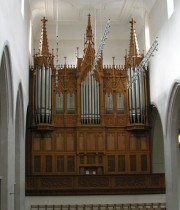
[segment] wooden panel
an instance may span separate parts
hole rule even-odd
[[[99,133],[97,136],[97,150],[99,151],[103,151],[105,146],[104,143],[103,137],[103,133]]]
[[[57,172],[64,172],[64,156],[57,156]]]
[[[79,159],[80,164],[84,164],[85,162],[85,156],[83,155],[81,155],[80,154]]]
[[[45,151],[51,151],[52,149],[52,143],[51,138],[46,138],[42,140],[44,141],[44,147]]]
[[[34,157],[34,171],[35,173],[40,172],[41,172],[41,156],[37,155],[35,156]]]
[[[65,149],[64,136],[63,134],[57,134],[56,137],[56,150],[59,151],[64,151]]]
[[[74,172],[75,170],[75,157],[73,156],[68,156],[67,159],[67,172]]]
[[[91,176],[84,175],[78,176],[80,175],[73,175],[65,176],[67,175],[56,176],[52,175],[46,176],[43,175],[39,176],[26,176],[26,196],[40,196],[44,195],[48,196],[67,195],[76,195],[74,196],[81,195],[79,196],[86,195],[107,195],[111,194],[118,195],[131,194],[129,195],[140,194],[160,194],[165,193],[165,174],[133,174],[115,175],[109,174],[111,175],[101,175],[95,176],[91,175]],[[122,204],[118,204],[113,208],[110,207],[109,205],[105,207],[105,206],[101,204],[103,210],[107,209],[129,209],[127,207],[123,208]],[[81,210],[85,208],[83,204],[80,208],[76,205],[70,208],[66,205],[66,209],[73,209],[77,209]],[[62,208],[59,204],[57,209],[55,205],[51,208],[46,207],[48,210],[53,208],[58,210]],[[87,209],[100,209],[95,206],[89,205]],[[128,210],[134,209],[133,206]],[[84,170],[83,168],[82,174],[84,174]],[[151,210],[148,207],[147,210]],[[139,210],[142,209],[140,206]]]
[[[46,163],[45,162],[46,165],[46,171],[47,173],[52,172],[52,156],[48,155],[48,157],[47,155],[45,159]]]
[[[40,151],[41,149],[41,139],[39,138],[34,138],[33,141],[33,150],[36,151]]]
[[[85,151],[85,148],[84,137],[83,133],[80,133],[78,137],[78,144],[79,142],[78,147],[80,151]]]
[[[140,140],[140,144],[141,150],[147,150],[148,148],[148,140],[145,135],[142,134]]]
[[[130,170],[131,172],[135,172],[136,170],[136,155],[130,155]]]
[[[141,155],[141,171],[147,171],[147,155]]]
[[[95,134],[93,133],[88,133],[86,137],[87,140],[86,141],[87,151],[95,151],[96,149],[96,141]]]
[[[117,140],[118,148],[117,146],[118,150],[125,150],[126,148],[126,137],[124,132],[120,132],[122,133],[118,133]]]
[[[116,149],[115,142],[115,134],[114,133],[111,133],[107,134],[107,150],[115,150]]]
[[[126,163],[125,159],[125,155],[119,155],[118,158],[118,171],[121,172],[125,172],[126,168],[125,162]]]
[[[111,155],[109,155],[108,158],[108,172],[114,172],[115,170],[115,156]]]
[[[131,134],[130,137],[129,142],[130,150],[137,150],[137,145],[138,141],[137,143],[137,137],[133,134]]]
[[[95,154],[87,154],[87,164],[95,164],[96,160],[96,158]]]
[[[67,134],[66,147],[68,152],[69,151],[75,151],[75,143],[74,134],[72,133],[68,133],[70,134]]]

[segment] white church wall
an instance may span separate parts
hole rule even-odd
[[[106,41],[106,45],[104,46],[103,57],[103,64],[106,65],[112,65],[113,61],[112,57],[115,57],[115,65],[124,65],[124,57],[126,53],[126,51],[129,47],[129,36],[127,39],[119,40],[108,40]],[[59,63],[60,65],[64,65],[65,61],[64,57],[66,57],[67,64],[71,65],[75,65],[77,64],[76,60],[77,52],[77,47],[79,48],[78,52],[80,58],[84,57],[83,56],[84,45],[84,41],[83,39],[81,40],[59,40]],[[52,40],[49,40],[49,51],[51,52],[53,48],[54,55],[56,55],[56,41]],[[39,40],[35,40],[34,45],[35,51],[38,52],[39,42]],[[97,40],[97,49],[100,42],[100,40]],[[48,29],[47,32],[48,34]]]
[[[73,205],[80,204],[78,205],[85,204],[118,204],[137,203],[161,203],[165,202],[165,195],[161,195],[158,194],[154,195],[105,195],[85,196],[33,196],[35,197],[30,196],[26,196],[26,206],[25,210],[30,210],[30,206],[33,205],[64,205],[66,204]]]
[[[151,138],[150,145],[152,153],[152,173],[165,173],[164,164],[164,148],[163,133],[161,120],[159,115],[158,111],[154,105],[153,104],[151,115],[151,120],[152,124],[151,131]]]
[[[2,131],[1,136],[1,151],[4,150],[5,154],[3,152],[0,156],[1,160],[4,164],[4,171],[2,175],[1,204],[2,209],[12,210],[14,209],[15,192],[15,152],[15,132],[16,104],[18,88],[20,81],[22,85],[23,103],[22,109],[24,120],[23,119],[24,125],[22,131],[22,133],[18,135],[24,138],[23,139],[21,146],[25,148],[25,132],[26,112],[28,101],[28,78],[29,74],[28,63],[28,32],[29,28],[28,25],[30,13],[28,1],[25,1],[24,7],[25,11],[25,15],[23,19],[21,12],[21,1],[8,0],[4,1],[0,0],[0,26],[1,30],[0,43],[0,58],[2,58],[2,54],[6,45],[8,49],[10,56],[10,72],[4,72],[5,76],[1,88],[2,92],[7,93],[6,99],[1,95],[1,100],[5,100],[5,103],[1,103],[1,105],[7,107],[7,113],[0,116],[2,117],[1,122],[1,126],[0,130]],[[23,199],[20,199],[19,209],[22,210],[24,209],[24,196]],[[24,170],[19,169],[20,176],[25,177]],[[23,151],[20,155],[22,159],[25,159],[25,155]],[[21,192],[23,196],[25,192],[22,187]],[[5,86],[7,86],[8,91],[5,91]],[[1,111],[5,110],[4,107],[1,107]],[[6,126],[2,126],[3,123],[6,123]],[[24,182],[22,179],[21,181],[24,186]],[[12,107],[12,111],[10,110]]]
[[[160,112],[162,112],[162,119],[164,119],[166,115],[164,115],[166,111],[167,105],[167,100],[171,87],[175,80],[180,78],[179,70],[178,68],[180,65],[179,54],[178,50],[180,46],[179,36],[180,32],[180,28],[178,26],[179,14],[179,9],[177,6],[171,19],[167,20],[167,14],[166,1],[160,1],[158,0],[156,4],[150,17],[150,28],[151,40],[153,41],[156,36],[158,37],[158,52],[153,53],[155,56],[151,58],[151,64],[150,62],[151,67],[150,74],[150,83],[151,101],[156,104],[160,107]],[[161,10],[166,11],[159,15],[159,13]]]
[[[79,57],[83,57],[84,43],[84,36],[86,33],[86,29],[87,25],[85,24],[77,28],[73,25],[69,24],[65,25],[61,25],[61,21],[58,26],[59,30],[58,36],[59,60],[59,64],[64,64],[64,57],[67,57],[67,64],[77,65],[76,64],[77,46],[79,49]],[[108,37],[105,43],[103,50],[103,65],[112,65],[113,61],[112,57],[115,57],[115,65],[124,65],[124,57],[126,52],[129,48],[130,30],[130,24],[115,25],[110,23],[111,24],[110,31],[108,34]],[[96,30],[95,31],[94,20],[93,14],[91,18],[92,32],[94,35],[94,39],[95,49],[97,50],[99,46],[101,38],[104,32],[106,22],[104,19],[103,25],[100,24],[96,26]],[[57,49],[56,41],[56,32],[53,25],[49,22],[47,22],[47,35],[49,42],[49,51],[54,50],[54,55],[56,55],[56,47]],[[34,31],[33,36],[34,40],[33,44],[33,48],[38,52],[40,35],[40,29]],[[73,40],[69,34],[74,34]],[[41,22],[41,20],[38,21]],[[110,32],[113,31],[113,33]]]
[[[150,83],[151,101],[158,108],[159,112],[162,122],[164,141],[165,166],[166,182],[167,210],[176,209],[180,209],[180,202],[179,198],[180,196],[179,185],[178,170],[179,162],[177,157],[178,153],[178,145],[176,141],[178,132],[177,119],[179,115],[176,109],[176,118],[172,119],[169,113],[175,113],[170,108],[174,109],[173,101],[177,93],[173,92],[175,82],[179,83],[180,79],[180,49],[180,29],[179,25],[180,15],[180,4],[179,0],[174,0],[174,12],[168,20],[167,7],[167,1],[157,0],[155,5],[150,16],[150,27],[151,41],[158,35],[158,52],[155,52],[155,56],[151,59],[150,78]],[[174,95],[170,95],[172,91]]]

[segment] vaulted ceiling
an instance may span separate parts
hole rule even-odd
[[[32,13],[33,36],[39,38],[39,34],[41,26],[41,19],[45,16],[48,20],[48,29],[49,39],[55,40],[58,27],[58,34],[61,39],[72,40],[83,38],[85,31],[87,23],[87,16],[90,12],[93,27],[97,34],[97,37],[101,37],[105,25],[108,19],[112,20],[111,21],[111,27],[112,27],[110,39],[127,38],[127,34],[129,34],[129,22],[131,18],[135,19],[137,23],[137,33],[141,30],[144,25],[144,15],[149,13],[154,4],[155,4],[156,0],[29,0]]]

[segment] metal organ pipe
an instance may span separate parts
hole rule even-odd
[[[82,82],[81,83],[81,122],[83,124],[97,124],[100,122],[99,119],[99,84],[94,78],[90,71],[89,71],[85,80]]]
[[[135,124],[136,120],[136,115],[135,117],[136,112],[135,114],[136,109],[135,102],[136,102],[135,99],[135,84],[133,84],[132,87],[132,119]],[[132,67],[131,70],[131,75],[134,76],[134,72]]]
[[[95,113],[94,111],[95,119],[95,125],[97,122],[97,104],[96,106],[97,98],[97,89],[96,91],[97,87],[96,85],[97,81],[95,79],[94,90],[94,96],[95,102],[94,100],[94,105]]]
[[[144,88],[145,90],[144,83],[144,77],[143,72],[141,72],[140,77],[140,82],[141,88],[140,89],[141,103],[141,120],[144,124],[145,122],[145,95]]]
[[[97,124],[101,123],[100,122],[100,117],[99,113],[100,115],[99,108],[99,84],[96,80],[96,82],[97,90],[96,88],[97,92]]]
[[[88,80],[89,94],[89,109],[88,113],[90,114],[89,117],[89,123],[91,123],[92,117],[91,103],[92,103],[91,99],[92,95],[92,84],[91,86],[92,82],[92,79],[90,73],[90,71],[88,72],[89,76],[88,74]]]
[[[34,112],[35,116],[35,121],[39,120],[38,119],[37,113],[38,107],[38,68],[35,69],[36,74],[34,75],[36,75],[35,78],[36,81],[35,82],[36,86],[35,84],[35,90],[34,88],[35,94],[35,114]]]
[[[44,123],[45,121],[45,84],[46,86],[45,79],[45,67],[43,64],[42,73],[41,86],[42,90],[41,95],[42,99],[41,97],[41,122]]]
[[[94,88],[95,82],[93,77],[91,77],[92,85],[92,124],[96,123],[95,122],[95,101],[94,96],[95,98]]]
[[[40,67],[36,67],[36,80],[35,99],[35,122],[38,123],[50,123],[51,119],[51,79],[52,71],[51,67],[45,67],[44,65]]]
[[[37,67],[38,74],[37,72],[38,76],[38,79],[37,77],[38,81],[37,80],[38,84],[38,89],[37,98],[38,102],[37,107],[37,115],[38,119],[37,119],[39,124],[40,120],[40,116],[41,106],[41,68],[38,69]]]
[[[85,80],[83,83],[83,97],[84,105],[83,103],[84,111],[83,116],[84,114],[83,119],[83,123],[85,123],[86,115],[86,91]]]
[[[132,92],[131,88],[129,88],[128,91],[129,105],[129,110],[130,122],[132,122],[132,94],[131,96]],[[128,83],[130,83],[131,77],[131,70],[132,69],[128,68]]]
[[[48,123],[48,114],[49,116],[48,109],[49,95],[48,89],[49,91],[49,68],[46,69],[45,80],[46,84],[45,89],[46,94],[45,99],[45,106],[46,114],[45,112],[46,123]]]
[[[136,105],[136,120],[139,124],[140,122],[140,103],[139,90],[140,92],[139,86],[140,80],[139,80],[139,76],[137,76],[138,79],[136,80],[135,85],[135,91]],[[135,75],[137,73],[137,69],[135,66]]]
[[[51,108],[52,104],[51,106],[52,100],[51,102],[52,98],[51,100],[52,95],[51,97],[52,91],[51,93],[52,89],[52,69],[50,66],[49,71],[49,89],[48,90],[49,94],[49,98],[48,103],[49,101],[48,112],[49,114],[48,119],[48,123],[52,122],[51,121],[51,112],[52,112]]]
[[[144,77],[143,72],[140,73],[136,76],[137,72],[137,68],[135,66],[134,70],[133,68],[129,68],[128,71],[128,82],[131,83],[131,78],[136,77],[136,79],[136,81],[132,83],[131,87],[128,90],[129,107],[130,123],[145,123],[145,94],[144,87],[145,89],[144,82]]]

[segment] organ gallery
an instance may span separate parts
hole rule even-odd
[[[94,37],[91,25],[91,16],[88,15],[86,34],[84,42],[83,58],[77,57],[77,62],[76,66],[69,65],[65,62],[63,66],[55,67],[53,54],[49,52],[46,24],[46,19],[42,18],[42,27],[39,51],[33,55],[34,63],[34,67],[30,71],[30,99],[28,119],[27,144],[27,152],[26,191],[27,195],[47,195],[70,194],[125,194],[146,192],[153,193],[159,193],[164,191],[164,176],[160,174],[153,175],[151,170],[150,121],[149,84],[148,71],[142,71],[138,76],[135,82],[131,83],[131,79],[136,73],[136,69],[142,60],[144,55],[139,52],[135,29],[135,20],[130,20],[130,36],[129,49],[125,57],[123,66],[116,66],[114,56],[111,63],[107,66],[103,66],[103,51],[94,69],[92,68],[95,57]]]

